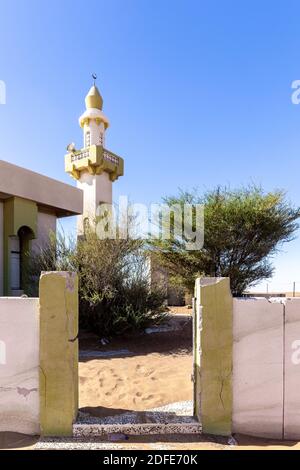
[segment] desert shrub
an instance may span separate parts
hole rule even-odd
[[[79,239],[76,244],[73,240],[67,240],[63,234],[51,237],[48,245],[29,258],[25,290],[28,295],[37,295],[38,285],[38,279],[41,271],[69,270],[77,272],[79,277],[79,288],[80,326],[96,333],[102,337],[142,330],[148,326],[162,322],[165,318],[164,297],[163,291],[157,286],[150,288],[146,257],[142,240],[122,239],[112,240],[108,239],[100,240],[91,228],[86,233],[84,238]]]
[[[63,232],[58,232],[57,235],[51,231],[49,238],[49,242],[41,247],[32,252],[26,254],[26,262],[22,273],[23,275],[23,289],[26,294],[31,297],[38,297],[39,293],[39,278],[42,271],[74,271],[76,264],[76,246],[75,241],[71,237],[67,238]]]

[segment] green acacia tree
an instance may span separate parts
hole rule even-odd
[[[183,286],[192,292],[194,285],[195,278],[202,275],[218,277],[223,276],[230,277],[233,295],[241,295],[246,289],[264,279],[271,278],[274,269],[270,260],[284,244],[294,239],[298,225],[297,220],[300,216],[300,208],[294,208],[287,200],[284,191],[264,193],[261,188],[251,186],[234,190],[224,187],[218,187],[200,196],[197,191],[189,192],[179,191],[178,195],[164,198],[164,203],[169,206],[189,204],[204,204],[204,247],[200,250],[188,251],[184,240],[174,237],[169,240],[158,240],[150,242],[153,255],[157,262],[168,270],[172,281]]]

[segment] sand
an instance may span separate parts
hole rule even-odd
[[[0,432],[0,450],[16,450],[20,449],[23,450],[32,449],[40,437],[36,436],[28,436],[23,434],[10,432]]]
[[[141,411],[165,405],[169,403],[183,401],[192,399],[192,351],[191,322],[188,322],[182,330],[172,333],[157,333],[150,335],[143,335],[134,340],[130,338],[114,341],[105,348],[98,348],[104,352],[110,350],[128,351],[127,355],[120,354],[120,357],[99,358],[95,359],[83,357],[79,364],[79,382],[80,398],[79,405],[82,410],[97,416],[111,415],[122,410]],[[95,344],[91,337],[90,342],[86,341],[83,347],[95,350]]]
[[[174,314],[184,315],[188,315],[192,316],[193,312],[191,306],[180,306],[178,307],[174,306],[170,306],[169,308],[168,306],[169,313]]]
[[[145,356],[91,360],[87,362],[81,362],[79,370],[80,376],[80,408],[94,408],[94,413],[102,407],[113,409],[135,410],[140,411],[157,407],[172,402],[182,401],[192,398],[192,387],[190,378],[192,369],[191,356],[163,356],[159,354],[150,354]]]
[[[99,450],[110,450],[114,451],[121,450],[125,450],[129,451],[136,450],[148,450],[152,451],[159,450],[248,450],[300,450],[300,443],[287,441],[283,442],[271,440],[254,438],[247,436],[235,436],[238,443],[238,446],[227,446],[225,439],[210,436],[180,435],[174,435],[156,436],[153,435],[149,436],[130,436],[130,440],[117,443],[112,443],[105,439],[96,442],[92,442],[88,440],[84,442],[72,442],[72,439],[61,439],[61,442],[47,447],[53,450],[58,449]],[[13,433],[0,433],[0,449],[13,450],[34,450],[39,438]]]

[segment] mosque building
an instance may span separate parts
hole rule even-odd
[[[26,254],[30,251],[38,250],[48,242],[50,233],[56,231],[57,219],[69,216],[81,214],[83,209],[83,196],[82,191],[72,186],[4,161],[0,161],[0,296],[18,296],[23,294],[24,271]]]

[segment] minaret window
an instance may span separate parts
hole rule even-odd
[[[91,142],[91,136],[89,130],[87,133],[86,131],[85,138],[85,147],[89,147]]]
[[[99,145],[103,146],[103,134],[101,133],[99,137]]]

